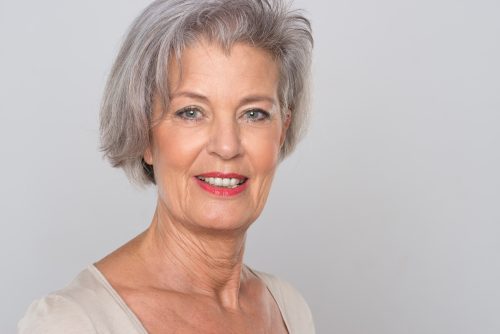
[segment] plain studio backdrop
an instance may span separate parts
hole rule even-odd
[[[266,209],[249,233],[245,258],[248,264],[286,279],[300,289],[313,310],[318,333],[367,334],[500,333],[500,3],[496,0],[455,1],[449,0],[398,1],[394,0],[301,1],[295,5],[307,9],[315,32],[313,117],[309,133],[296,152],[280,166]],[[78,272],[144,230],[149,225],[155,202],[155,189],[139,190],[130,185],[121,171],[110,168],[98,151],[98,110],[105,79],[128,25],[150,1],[141,0],[73,1],[0,1],[0,164],[1,278],[0,333],[12,333],[31,301],[66,285]]]

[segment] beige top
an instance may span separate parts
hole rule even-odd
[[[18,334],[87,334],[92,333],[147,334],[146,330],[136,316],[97,268],[92,263],[76,277],[68,286],[32,303],[29,307],[25,315],[18,324]],[[276,301],[286,326],[290,334],[315,334],[313,320],[309,307],[299,292],[288,283],[272,275],[252,270],[255,274],[261,278]]]

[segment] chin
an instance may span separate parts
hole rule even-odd
[[[201,229],[214,232],[245,232],[249,227],[257,218],[254,214],[242,215],[241,210],[237,212],[234,212],[226,207],[224,210],[210,210],[199,214],[193,217],[193,224]]]

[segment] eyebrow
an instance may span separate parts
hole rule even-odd
[[[269,96],[263,95],[251,95],[242,99],[241,104],[246,104],[250,103],[259,102],[265,101],[270,103],[273,105],[277,105],[277,102],[275,98]]]
[[[205,101],[203,102],[208,102],[208,98],[205,96],[194,92],[186,91],[182,91],[171,95],[169,98],[171,100],[178,97],[184,97]]]
[[[265,95],[250,95],[243,98],[240,102],[241,105],[246,104],[265,101],[277,106],[277,102],[275,98]],[[200,100],[207,103],[209,102],[209,99],[205,96],[201,94],[189,91],[180,91],[170,96],[171,100],[178,97],[184,97],[191,98],[196,100]]]

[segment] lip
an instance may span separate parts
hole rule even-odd
[[[206,177],[210,177],[227,178],[248,179],[244,176],[236,173],[231,173],[213,172],[207,172],[209,173],[200,174],[196,176]]]
[[[248,188],[248,178],[240,174],[234,173],[210,172],[193,176],[198,185],[204,190],[216,196],[223,197],[232,197],[237,195],[241,193]],[[243,184],[239,185],[234,188],[226,188],[214,186],[203,181],[196,176],[200,176],[206,178],[212,177],[213,178],[229,178],[244,179],[246,180]]]

